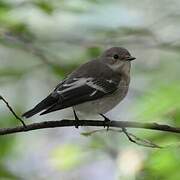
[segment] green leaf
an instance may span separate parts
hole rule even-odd
[[[61,146],[58,147],[52,152],[51,159],[50,159],[52,164],[57,168],[63,170],[68,170],[72,169],[76,167],[82,163],[83,157],[84,154],[82,150],[79,146],[72,144],[69,144]]]
[[[20,70],[9,68],[5,69],[0,69],[0,75],[1,79],[3,77],[11,77],[16,78],[20,77],[25,73],[24,70]]]
[[[1,180],[19,180],[20,178],[15,175],[11,172],[5,167],[1,164],[0,165],[0,176]]]
[[[160,119],[165,116],[170,112],[173,110],[179,110],[180,108],[180,98],[179,94],[180,90],[180,86],[178,82],[176,83],[171,84],[164,86],[162,86],[152,90],[151,93],[147,94],[143,97],[140,100],[135,109],[135,110],[139,112],[137,117],[138,119],[147,120],[151,120]]]
[[[48,14],[52,14],[55,9],[55,8],[51,2],[49,1],[41,0],[37,0],[39,1],[35,1],[34,4],[40,9],[44,12]]]
[[[87,49],[87,54],[89,58],[95,58],[100,55],[101,51],[102,50],[98,47],[91,47]]]
[[[0,13],[3,9],[3,11],[7,11],[11,9],[11,5],[3,0],[1,0],[0,3]]]
[[[177,171],[178,168],[179,170],[180,163],[179,150],[173,149],[175,150],[165,149],[160,149],[162,150],[155,151],[151,154],[145,163],[144,171],[145,169],[148,177],[150,175],[151,178],[144,178],[147,179],[151,179],[152,177],[156,177],[156,179],[176,180],[178,180],[180,176],[180,171]]]

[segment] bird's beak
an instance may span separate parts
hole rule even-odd
[[[126,60],[131,61],[136,59],[137,58],[131,56],[126,59]]]

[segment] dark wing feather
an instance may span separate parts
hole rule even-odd
[[[109,82],[103,79],[95,79],[91,81],[86,83],[78,87],[75,86],[77,85],[74,85],[75,87],[71,89],[72,88],[68,87],[68,84],[65,83],[65,87],[64,89],[62,85],[58,90],[57,88],[55,93],[58,93],[62,100],[53,105],[49,108],[43,112],[42,111],[41,115],[45,114],[58,110],[73,106],[79,104],[84,103],[82,102],[90,101],[101,98],[106,95],[112,93],[117,89],[118,83],[116,82]],[[75,81],[69,81],[70,84],[74,82]],[[77,82],[81,80],[81,78],[78,80],[76,79]],[[90,85],[93,84],[92,86]],[[67,92],[66,90],[67,88]]]
[[[23,114],[22,117],[28,118],[38,113],[47,108],[48,108],[57,102],[57,98],[54,97],[50,95],[43,100],[35,106],[35,107],[28,111]]]

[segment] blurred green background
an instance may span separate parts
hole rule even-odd
[[[137,58],[132,65],[130,89],[128,95],[120,105],[106,115],[112,119],[119,120],[127,120],[147,122],[159,122],[176,126],[180,126],[180,35],[180,0],[161,0],[157,1],[145,0],[134,1],[130,0],[50,0],[0,0],[0,94],[7,99],[19,115],[29,109],[47,95],[61,79],[79,65],[97,56],[104,50],[113,46],[122,46],[126,48]],[[124,135],[113,132],[102,132],[86,137],[80,134],[92,128],[81,129],[69,128],[56,128],[0,137],[0,180],[35,180],[61,179],[66,180],[90,180],[94,179],[113,180],[180,180],[180,154],[179,135],[168,133],[143,130],[128,130],[142,138],[148,139],[167,148],[161,149],[155,149],[147,148],[130,143]],[[36,116],[28,120],[27,123],[60,119],[67,117],[73,118],[71,108],[42,117]],[[0,108],[0,127],[11,127],[20,123],[12,116],[1,101]]]

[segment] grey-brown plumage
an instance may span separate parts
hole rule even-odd
[[[69,107],[75,107],[76,110],[90,111],[96,113],[104,113],[110,110],[122,100],[125,96],[128,90],[130,79],[130,61],[136,59],[130,55],[130,54],[126,49],[118,47],[113,47],[104,52],[101,56],[94,60],[88,62],[84,64],[78,68],[59,84],[57,86],[52,93],[32,109],[21,116],[28,118],[40,112],[40,115],[46,114],[54,111],[63,109]]]

